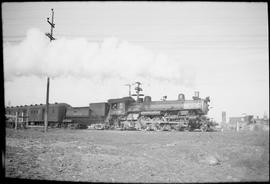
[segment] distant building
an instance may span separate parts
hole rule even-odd
[[[222,123],[226,123],[226,112],[224,110],[222,113]]]
[[[229,125],[228,127],[232,130],[240,131],[241,130],[251,130],[253,126],[255,123],[254,119],[252,115],[245,115],[247,116],[235,117],[230,117],[229,120]]]
[[[242,130],[260,130],[269,131],[269,119],[261,118],[261,119],[257,117],[258,118],[255,118],[251,115],[246,115],[248,116],[236,117],[230,117],[229,119],[228,128],[231,130],[241,131]]]
[[[264,113],[263,118],[265,120],[269,119],[268,118],[266,113]]]
[[[256,129],[261,130],[265,130],[269,131],[269,119],[265,118],[267,117],[261,118],[256,117],[258,118],[254,119],[255,123],[256,121],[256,126],[253,127]]]

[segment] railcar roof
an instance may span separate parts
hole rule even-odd
[[[89,107],[90,106],[77,107],[75,107],[69,106],[68,109],[88,109]]]
[[[107,104],[107,102],[92,102],[94,103],[89,103],[89,105],[94,105],[103,104]]]
[[[8,109],[12,108],[10,109],[22,108],[20,109],[25,108],[29,108],[29,107],[33,108],[42,107],[46,105],[47,104],[33,104],[31,105],[17,106],[5,107]],[[65,106],[71,107],[69,104],[65,103],[52,103],[48,105],[51,107],[63,105],[67,105]]]

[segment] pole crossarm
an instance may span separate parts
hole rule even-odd
[[[54,17],[54,10],[52,9],[51,8],[52,12],[52,18],[50,19],[52,19],[51,23],[48,16],[47,21],[50,25],[51,29],[51,33],[45,33],[46,36],[50,38],[50,41],[55,40],[56,40],[53,36],[53,29],[55,28]]]
[[[56,40],[50,33],[46,33],[44,34],[50,38],[50,40]]]

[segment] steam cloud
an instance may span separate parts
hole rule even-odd
[[[103,80],[107,78],[116,78],[134,81],[140,78],[160,80],[180,83],[187,86],[192,85],[194,78],[190,72],[184,72],[181,62],[173,60],[163,54],[153,54],[151,51],[139,46],[131,44],[126,41],[121,41],[116,38],[107,38],[101,43],[90,42],[83,38],[72,39],[60,38],[52,42],[50,42],[43,32],[37,29],[32,29],[27,32],[26,39],[20,43],[15,45],[8,43],[4,43],[4,72],[6,81],[13,80],[14,77],[35,75],[41,77],[48,76],[53,77],[63,77],[68,76],[92,78],[94,79],[98,78]]]

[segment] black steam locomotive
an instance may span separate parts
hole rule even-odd
[[[136,101],[132,97],[127,97],[119,99],[114,99],[108,100],[109,107],[109,111],[108,120],[109,127],[113,127],[123,129],[157,130],[191,130],[198,129],[207,130],[210,125],[209,119],[205,116],[209,110],[208,107],[209,98],[203,99],[196,97],[192,100],[185,100],[183,94],[179,94],[178,98],[177,100],[159,101],[151,101],[151,96],[145,96],[144,100]]]
[[[177,100],[168,100],[164,99],[160,101],[152,101],[150,96],[141,97],[140,91],[142,91],[139,81],[137,82],[136,93],[132,96],[137,96],[137,101],[130,96],[117,99],[110,99],[106,102],[96,103],[90,103],[90,105],[86,107],[72,107],[65,103],[61,103],[49,104],[48,120],[49,126],[54,127],[92,128],[97,129],[110,129],[133,130],[189,130],[200,129],[206,132],[210,127],[211,123],[206,116],[209,110],[208,105],[210,101],[209,96],[204,99],[199,97],[199,93],[195,91],[195,96],[190,100],[186,100],[184,94],[179,94]],[[22,122],[27,121],[28,125],[44,125],[45,105],[42,104],[38,105],[10,107],[5,108],[7,116],[14,115],[17,113]]]

